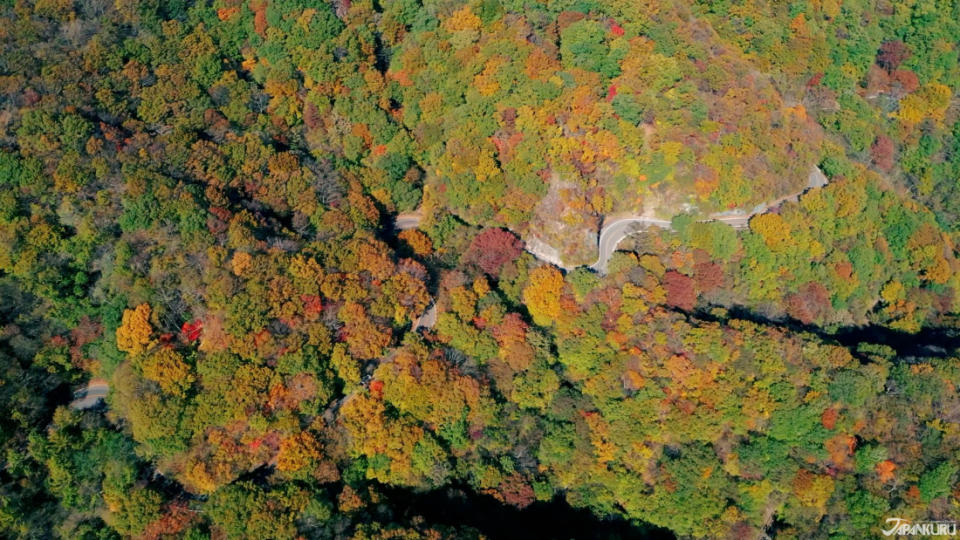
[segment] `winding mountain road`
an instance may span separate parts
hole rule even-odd
[[[645,215],[629,215],[605,220],[598,237],[598,259],[590,268],[602,274],[606,273],[608,261],[621,241],[627,237],[649,227],[658,227],[667,230],[671,230],[671,221]],[[720,222],[737,229],[747,228],[752,217],[759,214],[765,213],[787,201],[797,201],[801,195],[810,189],[824,187],[829,181],[819,168],[814,166],[808,176],[807,186],[802,190],[759,205],[749,212],[718,213],[700,221],[703,222]],[[537,243],[534,238],[526,242],[526,250],[539,259],[569,270],[555,254],[555,249],[541,242]],[[419,211],[400,213],[395,217],[394,226],[397,231],[418,228],[422,216]]]
[[[653,226],[668,230],[672,230],[671,221],[656,218],[644,217],[624,217],[609,222],[604,225],[599,236],[598,247],[599,252],[598,261],[589,267],[602,274],[606,273],[607,263],[621,241],[627,237],[639,231],[632,226],[637,225],[645,229]],[[756,214],[737,214],[720,216],[704,220],[702,222],[718,221],[737,229],[747,228],[751,217]]]
[[[598,260],[589,267],[602,274],[605,274],[608,261],[622,240],[635,232],[634,226],[646,228],[653,226],[668,230],[671,229],[671,222],[666,220],[642,217],[626,217],[611,221],[603,226],[599,236],[598,247],[599,251]]]
[[[669,230],[671,229],[671,221],[645,216],[627,216],[604,223],[600,232],[598,242],[598,261],[589,267],[602,274],[606,273],[608,261],[621,241],[629,235],[639,232],[631,225],[638,225],[644,228],[654,226]],[[700,222],[708,222],[717,221],[728,225],[736,229],[747,228],[750,220],[753,216],[764,213],[787,201],[797,201],[801,195],[810,189],[827,186],[828,180],[819,168],[814,166],[809,174],[807,186],[802,190],[757,206],[750,213],[716,214]]]

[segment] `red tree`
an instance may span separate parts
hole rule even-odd
[[[903,95],[911,93],[919,87],[919,81],[917,75],[913,72],[909,70],[896,70],[891,75],[893,82],[899,85],[900,91]]]
[[[520,508],[524,508],[535,502],[536,498],[532,486],[527,482],[523,476],[517,473],[514,473],[509,476],[504,478],[497,490],[493,492],[494,497],[499,499],[508,504]]]
[[[871,147],[871,153],[873,164],[883,171],[888,171],[894,166],[894,154],[895,150],[894,143],[890,138],[883,135],[879,135]]]
[[[798,292],[787,297],[786,302],[787,314],[805,324],[809,324],[822,317],[827,314],[831,306],[830,301],[830,295],[826,288],[821,284],[817,282],[807,282]]]
[[[898,68],[901,63],[909,56],[909,51],[904,43],[898,40],[884,42],[881,46],[877,55],[877,64],[890,72]]]
[[[169,504],[163,514],[157,519],[147,525],[140,537],[146,539],[157,539],[176,536],[186,530],[195,520],[197,515],[184,502],[176,501]]]
[[[323,304],[321,298],[317,295],[301,295],[300,299],[303,303],[305,314],[314,315],[321,313],[323,309]]]
[[[665,273],[663,280],[663,285],[666,291],[666,304],[686,310],[690,310],[694,307],[697,297],[693,279],[687,276],[671,270]]]
[[[491,228],[483,231],[474,238],[464,257],[464,262],[475,264],[488,275],[497,275],[504,264],[517,258],[522,251],[522,245],[519,239],[508,231],[497,228]]]
[[[203,327],[203,323],[200,319],[196,319],[191,322],[186,322],[182,325],[181,330],[185,339],[188,341],[196,341],[201,335]]]
[[[789,316],[805,324],[813,323],[814,317],[801,294],[791,294],[786,297],[786,311]]]
[[[708,292],[723,285],[724,279],[722,267],[715,263],[711,262],[702,262],[695,265],[694,272],[698,290],[702,292]]]

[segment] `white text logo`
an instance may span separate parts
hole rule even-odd
[[[886,536],[898,535],[909,536],[914,536],[918,535],[927,536],[956,536],[957,526],[957,522],[953,521],[928,521],[912,523],[906,519],[894,517],[886,519],[886,524],[891,527],[881,532]]]

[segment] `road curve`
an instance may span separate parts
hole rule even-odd
[[[661,219],[640,217],[625,217],[604,224],[600,232],[598,244],[599,254],[597,262],[589,267],[602,274],[606,274],[607,263],[621,241],[632,233],[631,227],[635,225],[646,228],[654,226],[669,230],[672,226],[670,221]]]
[[[70,403],[70,408],[78,410],[87,409],[96,405],[105,398],[109,391],[109,384],[105,379],[99,378],[94,378],[89,381],[87,387],[78,391],[75,395],[76,399]]]
[[[598,261],[589,267],[602,274],[606,273],[608,261],[622,240],[635,232],[630,229],[631,225],[638,224],[645,228],[655,226],[665,229],[671,229],[671,222],[666,220],[641,216],[628,216],[604,223],[598,239]],[[705,222],[717,221],[738,229],[747,228],[750,220],[753,216],[764,213],[787,201],[797,201],[802,194],[810,189],[823,187],[828,184],[828,179],[818,167],[814,166],[808,176],[808,182],[806,188],[798,192],[787,195],[770,202],[759,205],[748,213],[724,214],[717,214],[700,221]]]
[[[602,274],[606,273],[608,261],[622,240],[635,232],[630,226],[637,225],[643,228],[654,226],[669,230],[671,229],[671,221],[647,216],[626,216],[605,222],[601,229],[598,240],[598,259],[590,268]],[[828,185],[828,179],[815,165],[809,174],[806,188],[802,190],[759,205],[749,212],[727,213],[715,214],[700,222],[720,222],[737,229],[747,228],[752,217],[766,212],[787,201],[796,201],[807,190]],[[394,228],[399,231],[418,228],[422,217],[419,210],[398,214],[394,220]],[[532,241],[527,241],[527,251],[540,260],[566,268],[556,257],[544,255],[543,250],[531,249]],[[551,247],[544,245],[543,247],[553,251]]]
[[[640,217],[623,217],[604,224],[599,237],[598,246],[599,252],[598,261],[589,267],[604,275],[607,269],[607,263],[621,241],[637,231],[631,230],[631,226],[636,224],[646,228],[653,226],[672,231],[671,221],[656,218]],[[753,212],[748,214],[738,214],[717,216],[702,220],[699,222],[720,222],[737,229],[747,228],[752,216],[767,211],[765,206],[762,211]]]
[[[419,328],[424,328],[431,329],[436,323],[438,315],[438,312],[436,304],[432,304],[424,313],[413,321],[412,330],[416,330]]]

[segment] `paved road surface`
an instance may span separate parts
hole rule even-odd
[[[608,261],[620,242],[635,231],[632,226],[637,225],[644,228],[654,226],[666,229],[671,229],[671,221],[661,219],[638,216],[628,216],[605,223],[598,238],[599,256],[598,261],[589,267],[601,273],[605,273]],[[94,407],[105,398],[109,391],[109,384],[104,378],[90,379],[87,387],[75,393],[75,400],[70,403],[71,408],[80,410]],[[735,228],[746,228],[752,216],[767,211],[770,207],[774,207],[787,200],[798,199],[802,192],[783,197],[768,204],[760,205],[748,214],[720,215],[703,221],[718,221]],[[417,212],[408,212],[396,216],[394,225],[397,230],[405,230],[417,228],[422,216]],[[432,305],[423,315],[414,322],[414,329],[421,327],[431,328],[436,322],[437,314],[436,306]],[[821,187],[827,184],[827,178],[815,167],[809,176],[808,188]]]
[[[398,214],[395,219],[394,227],[398,230],[402,231],[403,230],[414,229],[418,227],[422,216],[418,213],[414,212],[408,212],[406,213]]]
[[[639,228],[658,227],[665,229],[671,229],[671,221],[645,216],[627,216],[604,223],[598,239],[598,261],[589,267],[602,274],[606,272],[608,261],[621,241]],[[805,190],[826,186],[828,181],[818,167],[813,167],[808,176],[808,182],[805,189],[759,205],[748,213],[725,213],[715,214],[703,222],[717,221],[738,229],[747,228],[751,218],[755,215],[764,213],[789,200],[797,200]],[[415,211],[396,215],[394,226],[398,230],[404,230],[418,228],[421,218],[420,213]],[[555,257],[546,256],[541,250],[531,249],[528,241],[528,250],[537,258],[557,265]],[[542,246],[554,251],[550,246]]]
[[[654,226],[666,229],[671,229],[671,221],[640,216],[626,216],[604,224],[599,235],[598,246],[599,253],[598,260],[589,267],[602,274],[606,273],[608,260],[616,250],[618,244],[625,238],[636,231],[633,225],[638,225],[643,228]],[[808,176],[807,187],[803,190],[757,206],[750,213],[728,214],[720,214],[707,218],[704,222],[714,221],[721,222],[735,228],[739,229],[748,227],[750,219],[755,215],[767,212],[770,208],[774,208],[787,201],[796,201],[806,190],[825,186],[828,182],[827,178],[818,167],[814,167]]]
[[[600,234],[598,244],[599,254],[597,262],[589,267],[603,274],[607,268],[607,263],[621,241],[637,231],[635,225],[645,229],[653,226],[669,230],[671,229],[671,221],[656,218],[636,217],[626,217],[616,219],[604,225]],[[726,215],[704,220],[703,222],[717,221],[738,229],[747,227],[750,219],[755,214],[736,214],[734,215]]]
[[[424,313],[413,322],[412,330],[416,330],[421,327],[426,328],[432,328],[436,323],[438,314],[436,305],[432,304]]]
[[[70,407],[78,410],[90,408],[96,405],[105,398],[109,390],[108,382],[104,379],[100,378],[95,378],[90,380],[87,387],[74,394],[77,399],[70,403]]]
[[[635,226],[646,228],[653,226],[669,230],[672,226],[670,221],[652,218],[626,217],[604,224],[600,234],[598,243],[599,253],[598,260],[590,267],[601,273],[606,273],[607,263],[620,242],[634,231]]]

